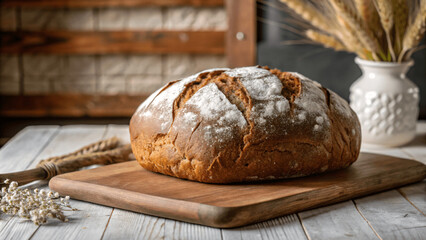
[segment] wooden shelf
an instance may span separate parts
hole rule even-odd
[[[0,53],[12,54],[33,53],[56,54],[87,54],[138,53],[162,54],[179,53],[202,54],[225,54],[225,31],[164,31],[158,30],[156,31],[105,31],[99,32],[77,31],[35,31],[27,32],[23,31],[19,32],[0,32]]]
[[[88,0],[22,0],[0,0],[0,6],[5,7],[73,7],[77,8],[86,7],[129,7],[152,6],[224,6],[224,0]]]
[[[5,117],[86,117],[130,117],[141,103],[149,96],[147,95],[98,95],[76,94],[48,94],[46,95],[10,96],[4,95],[0,95],[0,116]]]

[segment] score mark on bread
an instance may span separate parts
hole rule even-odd
[[[347,167],[357,159],[359,153],[361,133],[358,119],[345,100],[319,84],[297,73],[283,72],[265,67],[254,66],[231,69],[211,69],[168,84],[150,96],[137,110],[131,119],[130,128],[132,147],[134,154],[141,166],[149,170],[181,178],[211,183],[227,183],[298,177]]]

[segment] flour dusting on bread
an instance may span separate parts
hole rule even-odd
[[[241,129],[242,129],[248,125],[244,117],[237,107],[228,101],[226,97],[218,88],[214,83],[211,83],[202,88],[191,97],[186,103],[186,105],[195,107],[195,110],[200,114],[200,121],[210,121],[215,118],[217,125],[214,129],[209,124],[205,128],[206,132],[205,136],[209,142],[214,139],[225,142],[232,132],[230,127],[236,126]]]

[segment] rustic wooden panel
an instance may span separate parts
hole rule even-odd
[[[98,32],[76,31],[44,31],[0,32],[0,53],[14,54],[27,53],[68,54],[96,54],[129,53],[135,54],[142,53],[153,53],[157,54],[168,53],[215,54],[223,54],[225,51],[225,31],[156,31],[110,31]]]
[[[3,0],[0,2],[0,6],[9,7],[125,7],[148,6],[186,6],[184,5],[193,6],[220,6],[224,4],[224,0]]]
[[[40,117],[54,116],[69,117],[80,117],[84,116],[99,117],[127,117],[131,116],[138,106],[147,96],[145,95],[132,96],[126,95],[97,95],[75,94],[53,94],[51,95],[39,95],[17,96],[4,96],[0,95],[0,116],[19,117],[23,116]]]
[[[228,63],[229,67],[238,67],[252,65],[256,65],[256,18],[257,14],[256,9],[256,0],[226,0],[226,6],[228,18],[228,30],[226,36],[226,52],[228,59]]]

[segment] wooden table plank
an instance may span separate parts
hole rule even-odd
[[[400,188],[399,191],[412,205],[424,215],[426,214],[426,180],[423,180],[422,182],[414,184],[404,187]]]
[[[100,239],[107,223],[112,210],[111,208],[76,200],[70,200],[71,206],[79,210],[66,213],[69,219],[69,222],[61,222],[54,220],[49,220],[53,223],[40,226],[38,230],[34,234],[30,239],[38,239],[42,240],[51,239],[58,239],[63,240],[70,239]]]
[[[293,215],[288,215],[280,218],[271,220],[272,221],[258,223],[259,230],[262,236],[267,236],[267,239],[306,239],[307,237],[300,223],[299,219],[296,214],[291,214]]]
[[[25,170],[34,160],[40,152],[57,132],[59,127],[57,126],[45,126],[39,127],[34,126],[30,127],[27,127],[21,131],[9,141],[6,145],[1,148],[0,153],[0,172],[4,173],[16,171]]]
[[[207,240],[217,240],[222,238],[220,229],[205,226],[172,220],[166,219],[164,227],[164,234],[165,239],[179,239],[196,240],[200,239]]]
[[[401,158],[412,159],[412,157],[411,157],[398,148],[385,148],[387,149],[381,148],[377,148],[369,146],[367,146],[363,144],[361,147],[361,152],[365,152],[372,153],[380,154],[397,157]]]
[[[105,133],[105,138],[109,138],[115,136],[121,139],[124,145],[130,143],[130,139],[129,126],[127,125],[119,125],[111,124],[107,126],[106,135]]]
[[[396,190],[381,193],[355,200],[356,205],[362,214],[369,222],[382,239],[423,239],[426,235],[426,217],[415,208],[407,201]]]
[[[364,220],[355,207],[352,201],[347,201],[329,206],[328,206],[299,213],[299,215],[307,232],[311,239],[379,239],[365,220]]]
[[[26,239],[30,237],[34,239],[85,239],[100,238],[103,232],[111,211],[111,208],[96,205],[77,201],[71,200],[71,205],[78,208],[82,211],[76,212],[68,212],[67,214],[70,218],[71,222],[64,223],[54,220],[50,220],[50,224],[45,225],[38,227],[29,221],[24,221],[18,218],[12,218],[8,225],[0,232],[0,236],[12,236],[19,235],[18,239]],[[71,152],[83,146],[99,140],[104,136],[105,130],[105,126],[88,126],[71,126],[61,127],[59,132],[33,162],[29,167],[33,167],[42,159]]]
[[[204,239],[221,239],[220,229],[218,229],[177,221],[141,214],[119,209],[115,209],[111,217],[110,221],[102,239]]]
[[[412,142],[405,146],[401,147],[401,150],[415,160],[420,161],[426,164],[426,121],[422,121],[417,123],[417,133],[415,138]],[[408,201],[424,215],[426,214],[426,181],[397,189]]]
[[[419,183],[400,188],[399,191],[408,201],[424,215],[426,214],[426,182],[425,180]]]
[[[222,229],[222,235],[224,240],[260,240],[264,239],[260,231],[258,224],[252,224],[252,225],[231,229]],[[270,220],[266,222],[273,221],[271,220]]]
[[[339,208],[339,204],[329,206],[300,213],[303,223],[309,235],[314,239],[323,239],[321,238],[334,239],[350,238],[355,239],[376,239],[374,227],[370,228],[361,215],[363,211],[359,212],[352,203],[353,202],[340,203],[347,205],[343,208]],[[371,148],[370,146],[362,145],[362,151],[394,156],[403,158],[412,159],[407,153],[398,148]],[[402,202],[409,204],[409,202],[404,201],[403,197],[395,190],[391,190],[392,194]],[[405,213],[403,209],[400,209],[401,214]],[[412,196],[416,199],[421,198],[418,196]],[[415,203],[425,201],[420,199]],[[311,219],[306,219],[307,214]],[[332,229],[325,227],[330,225]],[[367,217],[366,217],[369,222],[371,220]],[[343,219],[337,221],[339,218]],[[397,211],[398,209],[392,209]],[[370,214],[369,217],[373,217]]]
[[[296,214],[293,214],[251,225],[239,228],[233,229],[222,229],[223,240],[240,240],[271,239],[290,239],[288,240],[296,239],[307,239],[302,226]]]
[[[411,159],[422,162],[426,164],[426,143],[423,143],[426,132],[426,122],[421,122],[417,125],[418,133],[415,139],[410,143],[400,148],[390,148],[374,149],[364,148],[364,151],[377,153],[382,154],[391,155],[403,158]],[[406,200],[422,213],[425,214],[426,196],[426,180],[421,183],[417,184],[399,188],[398,190]]]
[[[25,170],[27,166],[31,164],[40,152],[58,131],[59,126],[44,126],[40,127],[27,127],[15,136],[4,146],[0,150],[0,172],[5,173],[15,171]],[[12,232],[3,230],[12,227],[16,222],[10,221],[13,217],[0,214],[0,239],[21,239],[23,232],[19,231]],[[32,225],[32,223],[22,223],[21,226]]]
[[[426,222],[426,217],[418,210],[422,207],[415,206],[416,203],[409,201],[396,190],[389,191],[377,194],[354,200],[357,208],[382,239],[424,239],[423,236],[426,236],[426,227],[424,223]],[[382,149],[368,149],[381,154],[389,154],[400,157],[410,159],[414,158],[400,148],[392,148],[388,149],[384,148]],[[411,143],[405,147],[408,147],[414,143]],[[418,199],[414,195],[413,198]],[[422,200],[417,201],[421,202]]]
[[[405,146],[402,146],[401,149],[403,151],[409,155],[414,159],[423,163],[426,164],[426,122],[419,122],[417,125],[417,133],[415,139],[411,142]]]
[[[113,213],[110,220],[107,228],[102,239],[104,240],[109,239],[164,239],[164,227],[165,219],[147,215],[132,212],[118,209],[114,209]]]
[[[70,200],[71,205],[80,210],[75,212],[70,212],[66,215],[69,216],[70,222],[64,223],[55,221],[55,228],[51,228],[46,225],[42,225],[33,235],[31,239],[100,239],[107,223],[112,210],[111,208],[75,200]],[[44,151],[45,155],[40,157],[49,157],[64,154],[104,138],[106,134],[106,126],[88,125],[77,125],[75,126],[68,126],[62,127],[58,135]],[[36,164],[37,160],[33,163]]]

